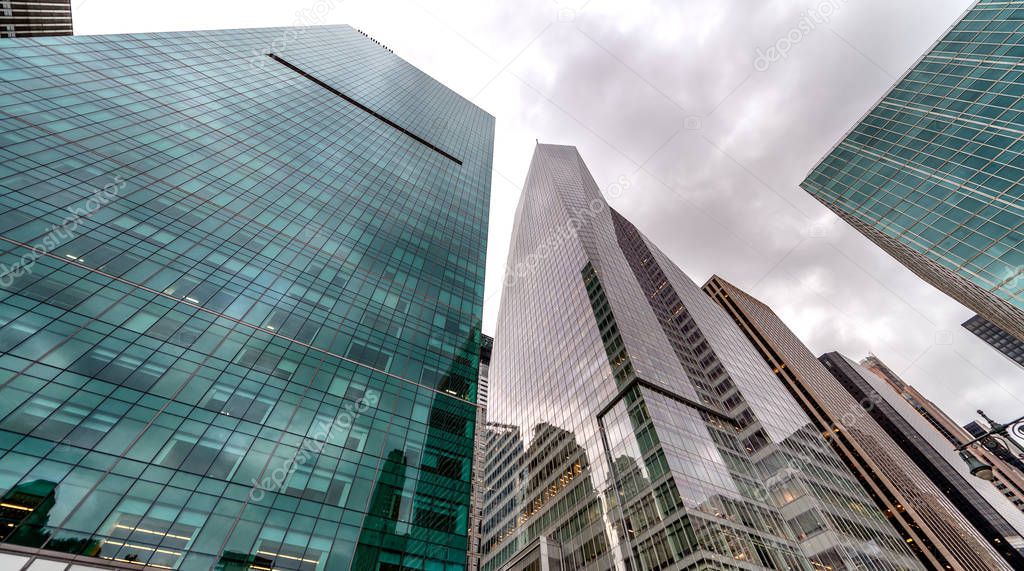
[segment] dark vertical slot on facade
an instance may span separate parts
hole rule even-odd
[[[401,126],[384,116],[301,69],[273,53],[267,54],[267,56],[337,96],[341,98],[416,141],[461,166],[463,164],[460,160],[424,139]]]
[[[635,373],[627,351],[608,301],[596,272],[592,265],[588,262],[581,272],[585,286],[610,364],[618,387],[621,387],[635,377]]]

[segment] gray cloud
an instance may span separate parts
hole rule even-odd
[[[1022,371],[958,326],[971,313],[921,281],[802,192],[797,185],[814,164],[968,6],[971,0],[887,0],[769,1],[569,0],[477,1],[345,0],[329,17],[329,23],[348,23],[368,31],[415,65],[470,98],[498,118],[484,328],[493,332],[514,210],[535,140],[577,145],[602,188],[626,174],[634,184],[612,202],[698,283],[717,272],[771,305],[817,354],[835,349],[857,359],[872,351],[960,421],[970,420],[976,407],[1006,419],[1024,411]],[[304,2],[222,0],[214,7],[192,0],[134,10],[127,0],[90,0],[75,15],[77,33],[287,25]],[[787,45],[786,55],[761,72],[754,67],[760,50]],[[826,21],[816,22],[809,11],[835,4]]]

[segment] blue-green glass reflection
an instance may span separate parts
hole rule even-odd
[[[1018,5],[992,0],[980,0],[964,16],[850,132],[810,174],[801,186],[926,280],[1024,340],[1024,166],[1024,72],[1019,65],[1024,53],[1024,13]]]
[[[0,43],[0,429],[0,542],[178,569],[461,569],[465,566],[478,351],[494,119],[354,29],[322,27],[7,40]]]

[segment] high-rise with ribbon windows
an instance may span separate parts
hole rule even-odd
[[[964,15],[838,143],[801,184],[804,189],[913,272],[1018,339],[1024,342],[1024,185],[1020,184],[1024,176],[1024,75],[1019,66],[1024,53],[1024,15],[1020,4],[996,0],[978,0]]]
[[[0,5],[0,38],[55,36],[73,35],[72,21],[72,5],[71,0],[1,0]]]

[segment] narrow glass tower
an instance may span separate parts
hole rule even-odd
[[[729,317],[635,227],[608,206],[574,146],[537,145],[517,212],[489,374],[488,447],[481,569],[633,569],[920,569],[919,564],[831,449],[809,419]]]
[[[494,119],[360,32],[345,26],[320,27],[5,40],[0,45],[0,437],[1,550],[13,557],[86,557],[178,569],[463,569],[466,559],[481,309]]]

